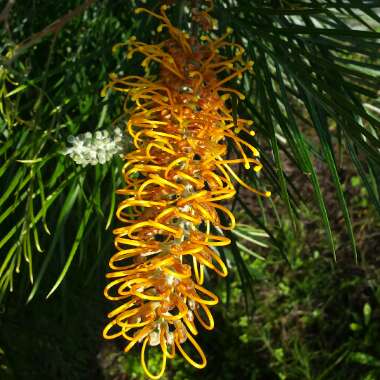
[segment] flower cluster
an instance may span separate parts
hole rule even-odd
[[[219,202],[232,198],[236,192],[234,186],[235,181],[254,192],[264,195],[246,184],[232,169],[233,165],[243,163],[246,169],[261,170],[261,165],[257,158],[259,152],[237,134],[241,131],[253,135],[251,121],[233,117],[227,102],[233,93],[244,99],[240,92],[226,86],[227,82],[239,77],[252,67],[252,62],[245,63],[242,58],[244,50],[241,46],[227,41],[230,30],[221,38],[213,39],[205,35],[199,41],[174,27],[166,15],[167,6],[161,6],[160,15],[139,7],[136,12],[145,12],[161,20],[159,30],[168,29],[171,38],[156,45],[145,44],[132,37],[127,43],[129,59],[136,53],[144,54],[142,66],[147,69],[151,62],[159,63],[160,68],[157,78],[133,76],[118,78],[113,74],[103,93],[110,89],[127,93],[125,108],[132,102],[127,130],[133,141],[135,149],[126,155],[123,170],[125,187],[117,192],[126,198],[119,204],[116,215],[122,226],[114,230],[116,251],[108,263],[112,271],[106,275],[110,282],[105,289],[106,298],[120,303],[107,315],[110,319],[103,333],[105,339],[123,338],[127,341],[126,352],[141,341],[141,363],[149,378],[158,379],[163,375],[167,360],[174,357],[177,350],[195,367],[202,368],[206,365],[206,357],[194,337],[198,332],[198,324],[209,330],[215,326],[210,307],[218,303],[218,297],[203,286],[205,270],[211,270],[224,277],[228,269],[218,253],[218,247],[227,246],[231,241],[219,231],[233,229],[235,225],[234,214]],[[162,365],[158,374],[151,374],[144,355],[148,347],[159,347],[162,357]],[[241,157],[227,158],[227,141],[233,143]],[[232,58],[223,57],[219,52],[226,47],[236,53]],[[189,344],[197,357],[193,358],[189,353]]]
[[[74,160],[76,164],[83,166],[89,165],[103,164],[111,160],[114,155],[122,153],[124,149],[124,140],[125,140],[123,132],[120,128],[115,128],[110,134],[107,130],[97,131],[93,133],[89,132],[84,133],[77,136],[69,136],[68,141],[73,146],[66,148],[63,154],[68,155]]]

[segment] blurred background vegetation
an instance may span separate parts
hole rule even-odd
[[[232,100],[233,111],[254,120],[257,137],[241,136],[260,148],[264,169],[259,178],[242,172],[256,187],[272,190],[272,198],[266,201],[241,190],[231,206],[239,222],[231,247],[222,252],[230,268],[229,278],[220,280],[210,274],[206,282],[220,295],[221,303],[215,307],[216,330],[199,334],[210,364],[200,373],[178,358],[169,367],[165,379],[308,379],[380,380],[380,287],[379,154],[380,96],[380,9],[377,1],[305,0],[215,0],[213,15],[219,22],[220,34],[228,25],[234,28],[233,38],[246,46],[247,58],[255,60],[255,75],[247,75],[234,85],[247,95],[245,101]],[[144,41],[157,41],[156,20],[132,13],[134,7],[142,2],[121,0],[1,0],[0,11],[0,379],[18,380],[51,379],[143,379],[137,351],[125,356],[121,346],[101,340],[101,333],[109,307],[103,298],[104,276],[113,248],[115,189],[123,185],[119,173],[123,161],[118,155],[104,165],[80,167],[65,154],[68,136],[123,126],[122,98],[112,93],[101,99],[100,92],[111,74],[140,73],[138,58],[128,62],[122,51],[113,56],[112,46],[134,35]],[[185,11],[191,0],[180,0],[169,11],[174,23],[186,28],[188,17]],[[145,6],[155,10],[160,2],[149,0]]]

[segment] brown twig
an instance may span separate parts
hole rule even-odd
[[[3,23],[5,24],[5,27],[9,33],[9,25],[8,21],[11,10],[14,5],[15,5],[16,1],[17,0],[8,0],[7,4],[6,5],[0,14],[0,24]]]
[[[95,0],[85,0],[83,4],[82,4],[70,11],[65,15],[55,21],[49,25],[39,32],[33,34],[29,37],[17,45],[17,46],[10,62],[14,61],[15,59],[29,48],[34,45],[40,42],[43,38],[52,33],[56,34],[70,21],[74,18],[78,16],[94,3]],[[14,1],[16,0],[9,0]]]
[[[15,5],[16,1],[17,0],[8,0],[8,2],[1,13],[0,14],[0,23],[5,22],[6,22],[9,16],[11,10],[14,5]]]

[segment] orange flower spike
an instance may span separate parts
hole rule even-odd
[[[244,100],[244,95],[235,89],[227,87],[227,83],[252,69],[252,62],[243,63],[244,48],[227,40],[232,32],[229,28],[222,37],[215,39],[205,35],[198,41],[172,25],[166,13],[168,6],[161,6],[159,14],[140,7],[135,13],[147,13],[160,21],[158,32],[167,31],[170,38],[152,46],[138,41],[132,36],[127,43],[116,45],[115,49],[127,45],[127,59],[140,52],[145,57],[140,64],[147,70],[152,60],[160,65],[157,77],[126,76],[118,79],[115,74],[110,75],[110,82],[102,91],[103,96],[108,89],[125,93],[124,111],[129,117],[127,128],[135,149],[125,156],[126,163],[122,171],[126,187],[116,192],[126,198],[119,204],[116,215],[122,225],[114,230],[116,251],[109,263],[111,272],[106,275],[110,282],[103,291],[107,299],[122,303],[107,315],[110,320],[103,333],[105,339],[125,338],[127,352],[137,345],[141,346],[141,365],[149,378],[158,379],[163,375],[168,359],[173,359],[178,351],[191,364],[197,368],[204,368],[207,362],[205,354],[194,338],[198,333],[197,327],[201,326],[208,330],[214,329],[214,321],[210,308],[218,303],[218,297],[203,286],[206,270],[211,270],[223,277],[227,276],[227,268],[216,248],[231,244],[229,238],[213,233],[212,226],[218,231],[234,229],[236,221],[233,213],[219,202],[233,198],[236,192],[234,186],[234,181],[256,193],[268,196],[245,183],[230,166],[239,163],[258,172],[261,168],[257,149],[236,135],[241,131],[253,135],[250,129],[251,121],[233,117],[226,101],[234,94]],[[157,374],[151,373],[144,355],[149,348],[161,350],[161,365]],[[206,11],[194,12],[193,22],[199,22],[205,31],[211,29],[213,21]],[[240,157],[227,158],[227,138],[234,144]],[[223,57],[218,51],[226,47],[235,51],[234,57]],[[195,358],[189,357],[189,343],[197,353]]]

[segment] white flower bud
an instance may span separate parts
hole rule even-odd
[[[104,164],[111,160],[114,155],[122,153],[124,149],[124,133],[118,126],[114,131],[110,132],[106,130],[96,131],[94,133],[88,132],[75,136],[69,136],[67,140],[72,146],[68,147],[62,152],[64,155],[68,155],[79,165],[84,166],[89,165]]]

